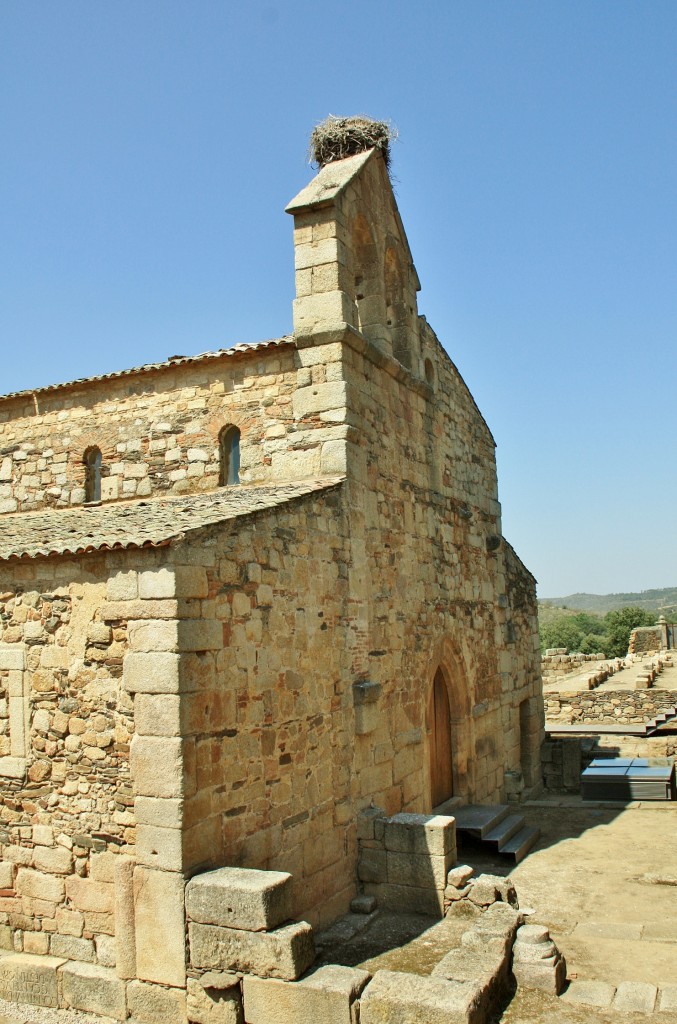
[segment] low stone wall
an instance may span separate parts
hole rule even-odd
[[[519,986],[560,993],[566,965],[544,927],[524,924],[511,879],[488,875],[473,876],[473,869],[465,865],[443,876],[446,887],[455,893],[444,910],[465,900],[473,913],[463,915],[469,924],[458,947],[447,950],[428,977],[392,970],[367,971],[335,964],[312,967],[315,956],[312,928],[306,922],[290,922],[292,876],[283,872],[222,868],[193,877],[186,886],[185,900],[189,929],[190,962],[186,987],[168,987],[120,977],[111,969],[62,957],[14,953],[0,957],[0,997],[15,1003],[79,1010],[123,1022],[129,1018],[139,1024],[287,1024],[345,1024],[359,1020],[364,1024],[405,1024],[438,1018],[465,1024],[484,1024],[509,994],[511,967]],[[446,861],[455,855],[455,819],[442,816],[379,818],[374,814],[366,820],[383,823],[383,851],[416,862],[425,876],[422,862]]]
[[[545,701],[546,720],[549,728],[553,728],[558,724],[640,724],[651,721],[656,715],[667,709],[677,707],[677,690],[659,690],[653,688],[649,690],[619,690],[599,692],[582,691],[547,694]]]
[[[604,653],[585,654],[578,652],[569,653],[566,648],[554,648],[546,650],[541,660],[542,675],[559,675],[568,674],[577,670],[585,663],[600,661],[605,658]]]
[[[580,778],[582,767],[582,741],[580,736],[549,738],[544,742],[542,749],[542,764],[544,788],[550,793],[579,793],[581,787]]]
[[[444,914],[444,895],[449,871],[456,862],[456,843],[455,818],[442,815],[424,815],[401,813],[388,818],[380,808],[370,808],[362,812],[358,820],[358,840],[359,846],[358,875],[365,895],[375,897],[381,907],[405,912],[422,913],[441,918]]]

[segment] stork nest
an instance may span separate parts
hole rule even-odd
[[[365,116],[349,117],[338,117],[330,114],[326,119],[315,127],[310,138],[310,161],[321,167],[333,161],[339,160],[370,149],[377,149],[382,153],[387,169],[390,165],[390,144],[397,139],[397,130],[387,122],[374,120]]]

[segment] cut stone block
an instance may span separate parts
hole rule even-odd
[[[561,997],[564,1001],[605,1008],[611,1005],[616,989],[613,984],[601,981],[581,979],[570,982],[568,987]]]
[[[357,836],[358,840],[374,840],[376,821],[382,823],[386,813],[380,807],[367,807],[359,812],[357,820]]]
[[[555,943],[549,940],[541,943],[528,943],[516,942],[513,947],[513,958],[515,962],[526,963],[537,963],[542,960],[548,959],[554,956],[557,951]]]
[[[266,871],[233,867],[225,867],[198,875],[191,879],[186,886],[186,908],[189,918],[198,923],[217,925],[250,931],[270,931],[291,918],[292,876],[286,872]]]
[[[94,944],[92,940],[67,935],[53,934],[50,940],[50,951],[52,955],[68,959],[81,961],[87,963],[92,963],[96,960]]]
[[[437,918],[444,917],[444,892],[434,888],[418,888],[410,886],[387,884],[378,885],[364,884],[365,894],[375,896],[380,908],[403,913],[415,913]]]
[[[358,879],[363,882],[370,883],[383,883],[387,881],[387,873],[386,854],[384,850],[373,848],[369,848],[361,847],[358,865]]]
[[[476,947],[461,947],[451,950],[432,971],[432,976],[454,981],[474,984],[482,1007],[486,1015],[496,1007],[508,990],[509,976],[509,953],[507,948],[496,949],[491,946]]]
[[[205,976],[198,980],[188,978],[187,995],[187,1013],[189,1024],[243,1024],[243,1012],[239,981],[238,976],[231,976],[234,982],[226,988],[216,988],[204,987]]]
[[[540,944],[548,941],[550,937],[549,930],[543,926],[536,924],[529,924],[521,926],[517,934],[517,941],[521,943],[527,943]]]
[[[618,985],[612,1006],[615,1011],[631,1012],[652,1013],[656,1004],[657,992],[656,986],[648,983],[624,981]]]
[[[298,982],[289,982],[245,976],[243,983],[244,1007],[247,1024],[331,1024],[351,1024],[353,1017],[350,1009],[371,977],[367,972],[349,967],[332,965],[322,967]]]
[[[566,963],[558,954],[547,960],[542,960],[536,963],[529,963],[513,962],[513,973],[519,987],[537,989],[557,996],[562,990],[566,980]]]
[[[135,795],[162,798],[179,798],[183,796],[184,787],[182,742],[180,738],[133,736],[130,746],[130,766]]]
[[[27,1003],[33,1005],[49,1007],[57,1007],[59,1003],[58,991],[57,970],[65,963],[62,958],[24,954],[10,954],[0,958],[0,997],[10,1003]]]
[[[123,683],[126,690],[133,693],[140,692],[160,694],[160,693],[175,694],[180,692],[180,659],[178,654],[165,652],[148,653],[130,652],[125,657],[123,663]]]
[[[129,1015],[139,1024],[185,1024],[186,1016],[186,993],[178,989],[170,989],[134,980],[127,985],[127,999]]]
[[[420,888],[432,888],[443,891],[446,886],[446,879],[449,866],[449,858],[445,856],[421,855],[392,852],[388,851],[386,855],[387,859],[387,879],[389,884],[413,886]]]
[[[115,896],[115,949],[116,971],[119,977],[126,979],[136,978],[136,935],[133,876],[134,872],[134,863],[131,858],[123,855],[117,855],[115,859],[114,874],[115,884],[114,888]]]
[[[315,957],[312,928],[305,921],[288,925],[271,932],[252,932],[192,922],[189,927],[189,937],[191,960],[194,967],[229,971],[240,971],[264,978],[276,978],[289,981],[295,980],[310,967]]]
[[[125,984],[112,970],[89,964],[72,962],[66,964],[61,971],[63,1005],[67,1008],[72,1008],[111,1017],[123,1022],[126,1018]]]
[[[185,938],[184,879],[177,873],[158,871],[143,867],[135,867],[133,876],[137,978],[142,980],[180,987],[185,986]]]
[[[501,938],[512,942],[523,920],[521,913],[507,904],[501,902],[491,905],[476,921],[474,927],[477,932],[485,936]]]
[[[391,852],[442,857],[455,854],[456,846],[455,818],[448,816],[401,813],[395,815],[385,822],[385,849]]]
[[[350,904],[351,913],[363,914],[367,915],[372,913],[376,909],[377,901],[374,896],[361,895],[354,898]]]
[[[484,1016],[480,997],[474,984],[382,970],[378,971],[364,992],[360,1001],[360,1024],[439,1024],[443,1021],[447,1024],[481,1024]]]

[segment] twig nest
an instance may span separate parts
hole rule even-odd
[[[310,160],[321,167],[333,161],[342,159],[370,149],[378,149],[383,155],[387,168],[390,163],[390,145],[397,137],[397,131],[387,122],[374,120],[365,116],[349,117],[339,117],[331,115],[313,129],[310,140]]]

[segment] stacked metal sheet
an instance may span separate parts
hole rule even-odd
[[[675,786],[675,766],[673,760],[668,758],[597,758],[582,772],[581,781],[582,796],[584,800],[644,801],[659,800],[673,800],[677,798]]]

